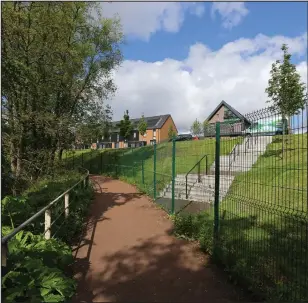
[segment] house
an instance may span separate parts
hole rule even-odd
[[[147,128],[146,132],[143,137],[138,130],[138,125],[141,119],[130,119],[133,126],[133,131],[130,137],[126,142],[119,132],[119,125],[120,121],[116,121],[112,123],[112,131],[110,137],[104,140],[100,144],[102,148],[114,148],[137,147],[157,143],[163,142],[168,140],[168,132],[171,125],[176,133],[178,133],[177,129],[173,120],[170,114],[165,114],[167,115],[163,115],[148,117],[144,117],[144,119],[147,124]]]
[[[224,136],[235,136],[240,135],[251,125],[250,121],[241,114],[226,102],[222,100],[220,103],[207,118],[208,124],[204,131],[204,137],[215,136],[215,128],[216,122],[221,122],[221,128],[220,133]]]

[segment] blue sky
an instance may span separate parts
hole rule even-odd
[[[230,29],[223,28],[221,22],[221,17],[217,14],[211,19],[211,3],[200,3],[204,7],[205,11],[202,17],[198,18],[192,15],[188,15],[183,24],[180,31],[175,33],[160,31],[154,34],[149,41],[142,41],[133,37],[126,37],[127,43],[123,48],[125,58],[131,60],[144,60],[150,62],[160,61],[166,58],[171,58],[181,60],[185,59],[188,53],[190,45],[197,41],[208,45],[212,50],[216,50],[222,47],[226,43],[241,38],[252,38],[261,33],[268,35],[285,35],[290,37],[294,37],[307,31],[307,3],[303,2],[255,2],[253,3],[247,3],[246,6],[249,12],[240,25]]]
[[[139,117],[143,114],[147,116],[163,114],[171,114],[180,131],[187,131],[196,118],[203,121],[222,99],[243,114],[267,106],[267,96],[265,92],[272,63],[281,57],[281,44],[287,43],[294,62],[304,82],[307,83],[307,3],[303,2],[208,2],[204,3],[144,2],[125,2],[117,3],[116,1],[110,4],[102,3],[104,17],[112,17],[115,13],[120,17],[126,42],[122,48],[124,59],[122,66],[115,72],[115,82],[118,89],[113,99],[109,102],[113,109],[115,119],[120,119],[125,109],[129,110],[132,118]]]

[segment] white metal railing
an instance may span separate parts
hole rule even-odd
[[[10,233],[1,239],[2,255],[2,266],[6,266],[7,255],[8,253],[8,248],[7,244],[9,240],[13,238],[16,234],[22,230],[34,221],[44,213],[45,215],[45,224],[44,235],[45,239],[51,239],[51,227],[60,217],[64,213],[66,219],[69,215],[69,208],[70,192],[80,184],[82,183],[85,188],[88,186],[89,176],[89,171],[83,168],[81,168],[85,171],[85,175],[79,181],[64,192],[39,211],[32,216],[21,224]],[[52,221],[51,207],[57,204],[64,196],[64,208],[60,215],[58,216]]]

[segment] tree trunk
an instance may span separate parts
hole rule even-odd
[[[62,160],[63,152],[63,148],[60,148],[58,155],[58,160],[61,161]]]

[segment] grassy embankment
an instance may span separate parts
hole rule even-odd
[[[308,240],[307,189],[307,135],[293,135],[282,154],[282,139],[277,136],[251,170],[236,177],[227,195],[220,205],[220,237],[217,252],[218,260],[223,263],[232,274],[234,278],[240,280],[257,293],[264,294],[267,300],[275,300],[301,302],[308,300],[307,278],[308,266]],[[203,250],[213,253],[213,210],[195,215],[183,215],[175,218],[176,233],[182,236],[199,240]]]
[[[130,183],[134,184],[151,196],[153,195],[154,181],[154,146],[147,146],[133,149],[101,150],[93,151],[89,150],[84,152],[83,151],[69,152],[65,153],[65,160],[68,166],[83,166],[89,169],[93,173],[99,173],[116,175]],[[175,168],[176,174],[185,174],[205,155],[207,155],[208,170],[213,163],[215,156],[215,139],[204,139],[206,140],[176,142],[175,155]],[[157,193],[172,180],[172,142],[158,144],[156,154],[156,171]],[[221,155],[225,155],[230,153],[235,144],[241,142],[242,138],[228,138],[221,140]],[[206,157],[200,163],[202,174],[206,169]],[[196,166],[190,173],[197,173],[198,169]],[[144,178],[142,178],[142,170],[144,173]]]

